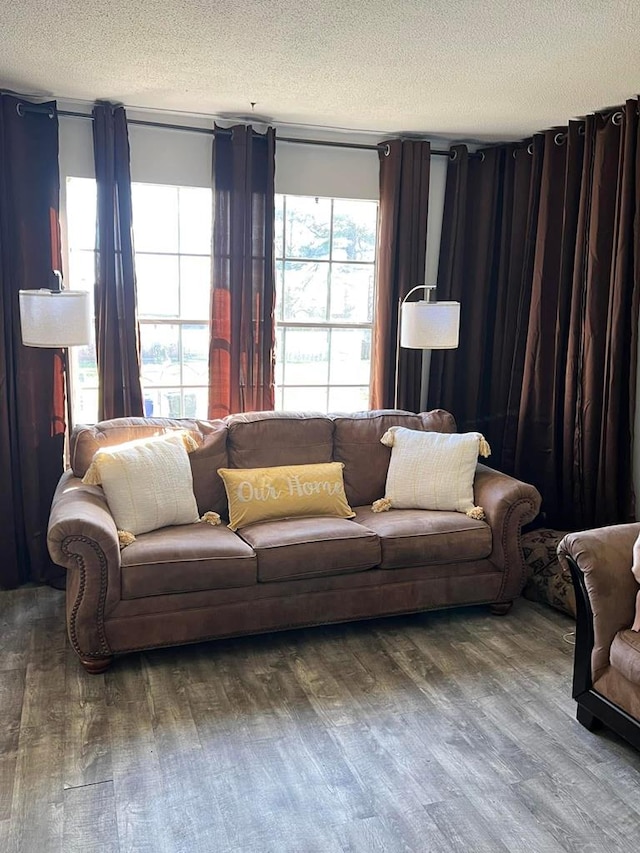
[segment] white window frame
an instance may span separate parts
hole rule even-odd
[[[331,365],[332,330],[368,330],[370,334],[370,367],[368,388],[371,384],[371,367],[373,359],[373,344],[375,321],[375,287],[377,263],[377,251],[374,251],[374,261],[363,261],[338,259],[333,257],[334,227],[334,207],[336,202],[351,201],[376,205],[376,232],[379,213],[379,203],[371,199],[346,199],[342,197],[324,197],[291,193],[276,193],[276,199],[282,198],[282,254],[275,254],[276,277],[287,262],[311,263],[328,266],[327,305],[327,317],[331,317],[331,284],[333,267],[345,264],[371,269],[373,283],[373,304],[370,321],[362,322],[333,320],[317,321],[280,319],[280,313],[276,304],[276,313],[275,328],[282,333],[282,353],[276,352],[276,377],[278,376],[278,358],[282,358],[282,381],[278,382],[276,378],[276,408],[282,403],[286,389],[311,389],[315,391],[325,390],[325,404],[324,411],[329,411],[329,398],[331,389],[359,389],[366,386],[361,382],[353,383],[341,383],[331,382],[329,373],[327,384],[289,384],[285,383],[284,358],[285,360],[287,330],[308,329],[319,329],[328,331],[328,361]],[[330,202],[329,258],[309,258],[298,256],[287,256],[286,249],[287,198],[321,198]]]

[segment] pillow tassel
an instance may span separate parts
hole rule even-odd
[[[221,525],[221,519],[220,515],[216,512],[212,511],[207,511],[199,518],[199,522],[207,523],[213,526]]]
[[[464,513],[469,517],[476,520],[485,520],[485,514],[482,506],[475,506],[468,510]]]
[[[94,462],[92,462],[86,472],[82,479],[82,483],[88,485],[101,485],[101,480],[98,467]]]
[[[134,534],[128,531],[122,530],[118,530],[117,533],[119,542],[120,550],[123,549],[137,540]]]
[[[374,501],[371,508],[374,513],[379,513],[391,510],[391,500],[387,498],[382,498]]]
[[[394,443],[394,433],[397,427],[391,427],[384,433],[379,442],[388,447],[393,447]]]
[[[491,449],[489,444],[482,434],[480,434],[479,443],[479,455],[485,458],[489,457],[491,454]]]
[[[198,449],[198,444],[191,434],[185,432],[182,435],[183,442],[188,454]]]

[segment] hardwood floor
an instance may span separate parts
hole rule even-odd
[[[198,645],[123,657],[105,675],[87,676],[68,645],[64,631],[63,594],[46,587],[0,593],[0,850],[7,853],[117,853],[121,851],[205,853],[313,853],[394,851],[500,853],[504,851],[606,853],[637,851],[640,820],[640,755],[610,733],[590,734],[577,723],[570,693],[572,650],[562,637],[573,628],[570,620],[542,606],[519,600],[507,617],[492,616],[482,607]]]

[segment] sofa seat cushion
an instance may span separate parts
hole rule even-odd
[[[246,526],[238,533],[255,551],[258,561],[258,581],[265,582],[353,572],[364,570],[377,566],[380,561],[380,546],[377,534],[346,519],[323,517],[313,517],[266,521]]]
[[[610,649],[610,660],[611,666],[624,676],[627,680],[640,687],[640,633],[629,629],[617,632]]]
[[[165,528],[138,536],[135,541],[121,552],[122,599],[132,599],[166,594],[249,586],[257,583],[257,558],[251,547],[226,527],[201,523]]]
[[[475,520],[456,512],[408,509],[374,513],[370,507],[355,507],[355,521],[378,535],[381,543],[382,556],[380,567],[388,569],[443,563],[451,563],[484,559],[492,552],[492,530],[486,522]]]

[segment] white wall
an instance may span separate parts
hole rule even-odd
[[[294,194],[345,198],[378,199],[378,156],[376,151],[296,144],[281,142],[276,147],[276,192]],[[132,181],[203,187],[211,186],[212,135],[129,124],[129,133]],[[92,129],[90,120],[67,117],[60,117],[60,166],[62,184],[68,176],[94,177]],[[210,130],[212,122],[203,118],[152,114],[128,110],[128,118],[194,126]],[[319,131],[306,137],[373,145],[377,141],[369,136],[336,134]],[[60,108],[86,112],[86,108],[79,109],[77,105],[60,103]],[[278,135],[291,136],[286,128],[277,128]]]

